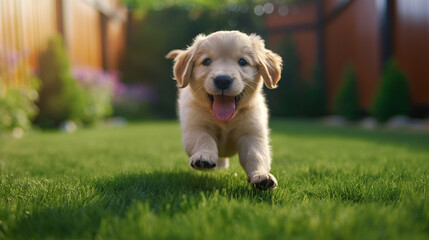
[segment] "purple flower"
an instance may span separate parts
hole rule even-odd
[[[108,87],[112,87],[114,84],[116,76],[110,72],[101,70],[96,68],[84,67],[75,67],[72,71],[72,75],[76,78],[80,85],[85,88],[91,88]]]
[[[120,72],[113,70],[108,71],[104,71],[101,69],[86,67],[75,67],[72,71],[73,76],[75,77],[81,86],[87,89],[91,89],[96,91],[105,88],[111,88],[113,93],[113,98],[114,102],[144,102],[153,103],[158,101],[158,96],[154,88],[149,85],[141,84],[127,84],[120,82]]]
[[[26,49],[22,51],[18,51],[13,49],[8,49],[2,46],[0,46],[0,63],[1,65],[5,65],[8,69],[8,71],[13,71],[29,54],[29,52],[27,48]]]
[[[154,88],[148,85],[140,84],[135,84],[129,85],[122,83],[118,81],[114,86],[114,97],[115,101],[119,102],[124,101],[129,101],[146,102],[153,103],[158,101],[158,97],[156,92]]]

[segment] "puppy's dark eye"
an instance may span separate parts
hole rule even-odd
[[[211,59],[209,58],[207,58],[203,60],[202,64],[205,66],[209,66],[211,63]]]
[[[242,58],[241,59],[240,58],[238,62],[240,66],[247,66],[248,64],[246,60]]]

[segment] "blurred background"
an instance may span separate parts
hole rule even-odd
[[[109,119],[114,122],[175,118],[176,83],[172,78],[172,62],[163,57],[172,49],[185,48],[197,34],[225,30],[237,30],[261,35],[270,49],[280,54],[284,60],[284,68],[278,90],[266,91],[272,117],[319,118],[329,116],[332,123],[359,122],[368,127],[392,121],[396,124],[425,121],[429,116],[429,0],[276,0],[268,1],[246,0],[72,0],[0,0],[0,132],[11,131],[15,137],[34,126],[42,128],[58,128],[72,131],[79,126],[91,126]]]

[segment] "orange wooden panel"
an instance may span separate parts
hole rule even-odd
[[[0,45],[2,49],[0,59],[2,65],[1,69],[0,76],[7,85],[12,86],[19,86],[27,84],[29,75],[28,68],[30,67],[34,69],[37,67],[37,56],[41,48],[41,43],[46,42],[48,38],[52,36],[55,32],[56,21],[54,17],[57,13],[53,10],[55,7],[55,2],[51,0],[40,0],[36,1],[30,0],[2,0],[0,3],[0,24],[1,26]]]
[[[265,18],[267,26],[271,28],[283,27],[298,24],[310,24],[315,22],[316,18],[316,8],[315,4],[301,4],[301,5],[290,7],[287,12],[285,16],[280,15],[279,11],[275,11],[269,15]]]
[[[114,20],[110,20],[107,24],[107,48],[108,68],[111,69],[118,69],[119,65],[119,62],[122,56],[120,55],[123,53],[125,45],[125,36],[126,36],[124,23],[122,21]]]
[[[410,85],[413,103],[421,105],[429,104],[429,0],[396,0],[394,19],[395,26],[393,30],[394,34],[394,53],[400,68],[405,74]]]
[[[102,68],[102,54],[100,13],[91,5],[84,1],[71,1],[69,7],[68,11],[69,19],[68,18],[70,30],[68,29],[70,35],[69,50],[72,61],[75,66],[89,66],[98,68]]]
[[[371,107],[374,95],[378,84],[378,80],[380,76],[380,64],[379,27],[376,2],[372,0],[359,0],[352,3],[340,14],[332,21],[326,24],[324,33],[325,69],[325,79],[328,97],[331,106],[339,88],[342,82],[343,71],[348,64],[352,64],[356,69],[358,80],[358,88],[360,99],[360,104],[362,108],[367,109]],[[301,60],[301,76],[305,79],[311,78],[311,72],[316,63],[317,49],[317,42],[315,29],[310,28],[292,32],[292,36],[296,43]],[[267,26],[272,29],[281,26],[290,26],[314,23],[316,15],[316,7],[314,3],[301,5],[299,10],[284,17],[282,17],[277,13],[267,16]],[[341,0],[324,0],[324,14],[328,14]],[[275,42],[281,34],[278,33],[270,39]],[[285,61],[285,69],[287,69],[287,58]]]
[[[358,81],[358,88],[360,99],[360,104],[362,108],[367,109],[371,107],[380,76],[380,50],[379,25],[377,11],[376,2],[372,0],[359,0],[352,3],[334,20],[326,26],[325,37],[325,56],[326,78],[328,94],[331,106],[342,82],[343,71],[348,64],[352,64],[356,70]]]
[[[313,31],[303,31],[294,33],[293,38],[298,48],[298,53],[300,57],[301,62],[300,67],[300,73],[304,80],[309,80],[312,76],[312,72],[317,63],[316,56],[317,49],[316,40],[316,33]]]
[[[118,0],[106,0],[90,1],[82,0],[64,1],[63,9],[56,5],[61,1],[51,0],[0,0],[0,78],[8,85],[19,85],[26,84],[28,75],[26,70],[29,66],[36,71],[38,67],[38,54],[43,51],[49,39],[58,32],[58,17],[64,17],[64,35],[70,57],[74,66],[88,66],[102,68],[103,57],[107,58],[110,68],[116,68],[120,54],[124,49],[125,28],[123,20],[108,20],[106,39],[109,45],[108,52],[103,56],[102,48],[101,23],[101,13],[97,5],[104,4],[109,13],[113,11],[123,17],[124,7]],[[14,59],[19,58],[18,64]]]
[[[298,53],[300,60],[300,67],[299,71],[301,76],[304,80],[309,80],[312,76],[312,71],[316,64],[316,53],[317,49],[316,40],[316,35],[315,31],[299,31],[293,33],[292,36],[293,41],[297,48]],[[271,34],[269,41],[272,45],[275,46],[282,43],[280,41],[285,37],[284,33]],[[288,71],[288,59],[283,59],[284,63],[283,71]]]

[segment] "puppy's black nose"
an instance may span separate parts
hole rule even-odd
[[[220,75],[222,76],[217,76],[214,80],[215,86],[220,89],[223,90],[229,88],[232,82],[232,78],[228,76],[224,75]]]

